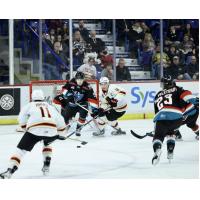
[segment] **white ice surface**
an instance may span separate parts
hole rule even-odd
[[[152,120],[131,120],[127,121],[120,121],[119,123],[123,130],[127,130],[127,134],[122,136],[110,136],[111,127],[107,127],[105,137],[96,137],[92,136],[92,130],[90,126],[86,126],[83,130],[82,135],[79,139],[87,141],[89,143],[80,148],[75,147],[81,143],[72,140],[60,141],[56,141],[53,145],[53,154],[50,172],[49,176],[44,177],[41,172],[42,164],[43,164],[41,151],[42,143],[38,143],[35,147],[32,152],[26,154],[22,161],[18,171],[12,177],[16,179],[72,179],[111,179],[116,178],[123,179],[146,178],[199,178],[199,142],[195,140],[195,136],[193,132],[185,126],[180,129],[183,136],[183,141],[176,143],[174,158],[171,164],[169,164],[166,155],[166,144],[164,141],[163,150],[160,162],[157,166],[152,166],[151,161],[153,155],[152,144],[152,138],[147,137],[141,140],[133,137],[130,133],[130,129],[134,130],[137,133],[142,135],[149,131],[153,130],[153,125]],[[0,126],[0,172],[7,170],[9,158],[15,150],[17,144],[22,136],[22,133],[16,133],[15,130],[17,126],[12,125],[8,126]]]

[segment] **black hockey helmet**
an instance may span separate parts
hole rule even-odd
[[[82,72],[77,72],[75,76],[75,79],[84,79],[85,78],[85,74]]]
[[[168,89],[176,85],[174,80],[173,79],[170,75],[165,75],[165,76],[161,78],[161,87],[164,89]]]

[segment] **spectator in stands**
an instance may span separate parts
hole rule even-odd
[[[191,61],[186,67],[187,73],[190,75],[191,79],[196,80],[200,79],[199,78],[199,63],[198,65],[197,60],[195,56],[193,56],[191,57]]]
[[[128,34],[129,44],[129,49],[131,53],[131,58],[138,58],[138,49],[140,46],[144,37],[144,33],[142,28],[141,27],[139,22],[137,20],[131,27],[125,30]]]
[[[49,39],[52,45],[53,46],[54,46],[55,40],[55,35],[50,35],[50,38]]]
[[[50,35],[49,34],[45,34],[44,32],[43,37],[43,39],[46,44],[53,50],[54,49],[53,44],[50,39]]]
[[[183,33],[184,35],[188,35],[191,41],[192,40],[194,43],[194,44],[198,46],[199,44],[199,28],[193,28],[190,23],[188,23],[184,26]]]
[[[112,54],[111,56],[108,52],[108,49],[106,48],[100,53],[101,65],[102,68],[106,68],[108,65],[112,65],[113,63],[113,59]]]
[[[63,49],[62,36],[60,34],[56,36],[56,41],[60,43],[60,47],[59,51],[63,51],[64,47]]]
[[[173,62],[173,58],[174,56],[178,56],[180,59],[181,62],[181,54],[178,49],[178,47],[177,49],[175,45],[171,45],[168,52],[167,53],[170,59],[171,63]]]
[[[65,39],[64,41],[61,34],[59,35],[57,35],[57,37],[56,41],[59,42],[60,42],[60,51],[61,51],[65,54],[69,55],[69,43],[66,43]]]
[[[86,41],[89,39],[89,32],[87,28],[85,28],[84,20],[80,20],[79,23],[79,27],[75,29],[75,31],[79,31],[83,39]]]
[[[51,28],[53,29],[50,29],[49,35],[51,36],[49,37],[54,36],[55,36],[55,29]]]
[[[66,71],[67,70],[66,67],[68,64],[68,59],[66,55],[61,52],[60,51],[60,42],[55,42],[54,45],[54,52],[48,52],[46,56],[46,59],[44,65],[44,72],[45,80],[61,80],[62,78],[62,73]]]
[[[141,22],[140,25],[143,30],[143,33],[146,34],[146,33],[150,33],[150,29],[146,24],[145,22]]]
[[[80,66],[83,62],[85,47],[86,43],[85,42],[81,36],[80,32],[79,31],[75,31],[73,41],[73,65],[76,66]]]
[[[62,27],[61,32],[61,33],[63,37],[65,33],[67,36],[69,35],[68,24],[66,23],[64,23]]]
[[[96,32],[97,31],[93,30],[90,32],[90,37],[87,41],[87,43],[90,43],[92,47],[92,52],[96,52],[98,54],[105,49],[105,44],[100,38],[96,38]]]
[[[129,70],[128,67],[125,66],[125,60],[122,58],[120,58],[117,66],[116,67],[116,80],[119,81],[130,81],[131,79],[131,75]]]
[[[97,74],[96,69],[95,65],[94,67],[95,62],[94,58],[89,58],[88,63],[82,65],[76,70],[82,72],[85,74],[85,78],[88,80],[96,79]]]
[[[90,44],[88,44],[90,43],[86,44],[84,56],[84,60],[83,63],[88,63],[89,58],[94,58],[95,62],[95,64],[99,64],[98,65],[102,62],[101,61],[98,57],[98,56],[96,52],[92,52],[92,48]]]
[[[146,33],[144,37],[144,39],[142,43],[143,50],[143,52],[145,47],[145,51],[152,51],[153,52],[155,48],[155,43],[152,37],[151,33]]]
[[[113,80],[113,72],[112,65],[107,65],[107,67],[103,69],[101,73],[101,77],[106,77],[110,80]]]
[[[190,39],[188,35],[184,35],[184,39],[182,43],[181,42],[180,47],[179,49],[182,53],[184,56],[185,62],[188,63],[188,57],[192,56],[193,54],[194,48],[195,50],[194,42]]]
[[[129,32],[128,26],[129,28],[131,24],[129,23],[131,23],[130,20],[123,19],[122,21],[122,19],[118,20],[120,19],[116,20],[117,37],[117,42],[119,46],[123,46],[127,44],[125,43],[128,41],[126,41],[128,38],[128,30]]]
[[[175,27],[176,26],[172,26],[170,27],[169,28],[169,29],[167,33],[167,37],[171,42],[176,43],[180,43],[179,38],[178,32],[177,31]]]
[[[174,55],[173,60],[172,64],[168,67],[164,69],[164,74],[167,74],[172,76],[174,78],[172,79],[185,80],[189,80],[191,79],[187,72],[186,71],[186,67],[185,69],[184,65],[180,64],[179,59],[179,57],[178,56],[175,56]]]
[[[158,44],[157,48],[156,46],[156,51],[154,55],[153,56],[152,60],[153,64],[153,77],[158,78],[156,79],[160,79],[160,55],[161,57],[160,52],[160,44]],[[163,53],[163,67],[166,68],[169,66],[170,62],[170,60],[168,56],[164,51]]]

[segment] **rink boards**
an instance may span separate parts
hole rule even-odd
[[[126,114],[121,118],[122,120],[141,119],[146,119],[153,118],[154,114],[153,105],[153,101],[156,94],[160,89],[160,82],[156,81],[140,82],[118,83],[115,84],[125,89],[127,93],[127,97],[128,107]],[[29,94],[29,85],[22,85],[18,86],[0,86],[0,124],[17,124],[17,116],[21,108],[27,103],[28,103],[30,98]],[[177,85],[189,90],[196,96],[199,96],[199,81],[182,81],[177,83]]]

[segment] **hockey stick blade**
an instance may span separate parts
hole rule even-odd
[[[142,139],[146,137],[147,136],[149,135],[146,134],[142,136],[137,134],[133,131],[132,130],[130,131],[133,136],[139,139]]]

